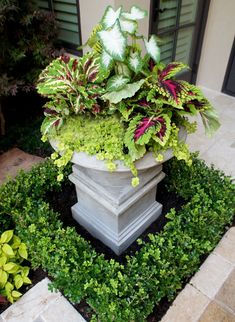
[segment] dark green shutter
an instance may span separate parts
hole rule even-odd
[[[77,6],[77,0],[55,0],[51,1],[43,0],[37,0],[37,3],[40,9],[44,9],[48,10],[51,8],[55,15],[56,19],[59,24],[59,32],[58,39],[64,42],[79,46],[81,43],[79,32],[79,20]],[[49,5],[51,2],[52,6]]]

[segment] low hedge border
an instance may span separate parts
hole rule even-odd
[[[56,181],[57,171],[52,163],[48,161],[34,168],[28,173],[22,173],[13,181],[8,182],[0,188],[0,221],[6,223],[9,215],[14,221],[18,235],[27,245],[29,252],[29,258],[33,268],[42,267],[53,279],[50,289],[59,289],[73,302],[78,302],[83,298],[94,310],[93,321],[145,321],[147,316],[152,312],[154,306],[164,297],[173,299],[177,291],[181,288],[184,281],[198,269],[202,257],[208,254],[217,244],[225,230],[227,225],[230,225],[235,211],[235,187],[227,176],[213,168],[209,168],[194,155],[193,164],[190,168],[182,161],[171,160],[167,163],[166,170],[168,177],[168,188],[189,201],[177,214],[173,208],[167,215],[168,221],[163,230],[158,234],[150,234],[148,242],[138,241],[142,246],[135,256],[128,257],[125,266],[114,260],[106,260],[103,255],[98,254],[87,241],[77,234],[74,228],[63,228],[62,222],[58,218],[58,214],[51,209],[45,198],[49,191],[59,189],[61,184]]]

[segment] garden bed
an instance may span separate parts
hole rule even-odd
[[[91,240],[91,245],[85,239],[87,235],[77,226],[79,234],[72,228],[66,227],[74,224],[67,221],[71,214],[66,215],[66,223],[62,224],[61,219],[51,207],[61,211],[61,207],[54,200],[60,200],[63,205],[66,194],[71,197],[70,202],[74,203],[71,191],[72,187],[68,184],[63,192],[58,192],[61,188],[59,183],[55,180],[57,173],[53,165],[49,162],[39,166],[27,174],[20,174],[15,183],[11,182],[1,188],[0,193],[0,213],[5,222],[10,213],[16,225],[16,232],[28,246],[31,264],[35,268],[42,267],[53,279],[53,287],[60,289],[73,304],[82,300],[81,304],[77,306],[80,312],[86,310],[86,301],[93,308],[93,319],[98,318],[102,321],[147,321],[157,321],[167,308],[170,302],[188,279],[198,268],[201,262],[215,246],[227,228],[231,223],[235,209],[234,188],[229,179],[216,170],[207,168],[201,161],[194,159],[193,167],[189,168],[182,162],[170,161],[166,167],[168,188],[179,196],[175,204],[169,204],[168,208],[179,204],[183,199],[187,200],[186,205],[177,211],[167,209],[167,223],[162,219],[159,225],[152,225],[149,230],[150,236],[144,235],[142,240],[134,244],[126,254],[118,259],[95,240]],[[163,197],[173,202],[164,191]],[[156,233],[156,227],[163,228],[160,233]],[[164,201],[158,196],[159,202]],[[66,213],[64,209],[61,213]]]

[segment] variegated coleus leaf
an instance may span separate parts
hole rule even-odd
[[[166,80],[171,78],[176,75],[176,74],[184,69],[189,68],[187,65],[180,62],[171,62],[173,63],[169,63],[158,75],[159,79],[162,80]]]
[[[129,54],[131,55],[128,58],[128,64],[129,68],[135,72],[136,73],[140,72],[142,70],[143,64],[142,59],[139,52],[137,51]]]
[[[43,135],[47,135],[50,131],[51,129],[55,128],[59,129],[63,123],[63,119],[62,117],[58,115],[59,116],[54,116],[46,117],[43,121],[42,125],[41,126],[41,132]]]
[[[122,75],[114,75],[108,80],[107,85],[107,90],[108,92],[117,91],[125,87],[125,86],[130,80],[129,78]]]
[[[120,16],[122,11],[122,7],[119,7],[116,11],[110,6],[109,5],[106,9],[101,21],[101,23],[105,29],[107,29],[114,25],[114,24]]]
[[[136,127],[133,138],[136,143],[141,145],[150,143],[149,142],[151,138],[152,139],[159,143],[162,147],[163,146],[165,145],[169,137],[171,129],[171,125],[170,124],[171,122],[169,116],[165,114],[163,114],[158,116],[152,117],[143,117],[139,122]]]
[[[81,63],[83,68],[83,72],[86,76],[86,80],[90,83],[101,83],[104,79],[108,77],[109,73],[109,70],[107,69],[103,69],[101,63],[101,58],[97,55],[92,53],[88,53],[81,59]]]
[[[78,80],[79,76],[79,63],[76,58],[72,58],[68,56],[61,56],[51,62],[48,66],[39,76],[39,80],[37,86],[38,91],[41,95],[50,97],[61,93],[65,93],[73,91],[76,92],[74,85],[74,79]]]
[[[130,34],[131,34],[131,35],[136,33],[137,29],[138,26],[136,21],[129,20],[123,19],[121,19],[119,20],[122,32],[126,32]]]
[[[120,61],[124,61],[125,56],[125,52],[127,41],[127,40],[126,36],[122,33],[119,21],[115,21],[117,22],[108,30],[104,30],[97,33],[100,39],[102,45],[107,53],[113,58]]]
[[[148,53],[153,60],[157,63],[159,63],[160,59],[160,49],[157,43],[157,37],[154,35],[152,35],[148,42],[145,38],[144,41],[145,45],[147,53]]]
[[[136,6],[132,6],[129,14],[129,12],[124,12],[121,14],[121,18],[122,17],[129,20],[139,20],[145,18],[147,15],[147,11],[143,10]]]

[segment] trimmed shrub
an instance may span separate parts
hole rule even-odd
[[[60,289],[73,302],[78,302],[84,298],[94,311],[93,320],[106,321],[145,321],[146,317],[152,312],[154,306],[164,297],[172,300],[176,293],[182,286],[186,278],[190,277],[198,268],[202,257],[209,253],[216,245],[233,218],[235,207],[235,187],[226,176],[214,169],[208,167],[194,156],[193,164],[190,168],[182,161],[171,160],[166,167],[168,175],[168,187],[187,199],[188,203],[177,213],[173,208],[167,215],[168,221],[163,230],[157,234],[149,234],[149,242],[138,241],[142,247],[133,257],[127,257],[125,266],[114,260],[106,260],[103,255],[98,254],[85,239],[78,235],[74,228],[64,228],[57,215],[43,199],[51,189],[58,189],[60,184],[56,180],[56,170],[50,161],[34,168],[29,174],[21,173],[14,182],[7,183],[0,190],[0,215],[11,214],[15,222],[17,233],[27,245],[29,252],[29,258],[34,268],[43,267],[53,279],[50,289]]]

